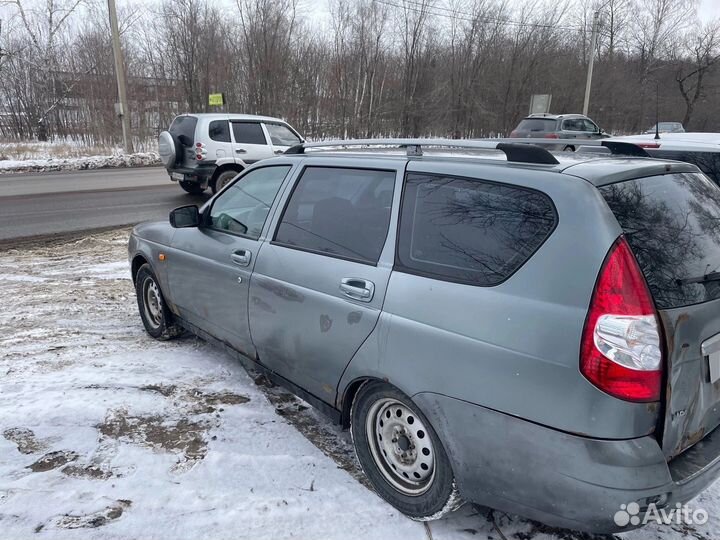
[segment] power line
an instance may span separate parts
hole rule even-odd
[[[405,5],[400,5],[387,0],[376,0],[377,2],[388,6],[406,10],[421,14],[428,14],[455,20],[459,20],[474,23],[479,22],[483,22],[499,24],[505,26],[528,27],[546,29],[557,29],[577,31],[584,30],[584,27],[575,27],[517,21],[493,17],[482,17],[473,15],[469,13],[451,9],[443,6],[428,6],[412,0],[404,0],[408,4],[412,4],[417,7]],[[440,10],[439,12],[433,10]]]

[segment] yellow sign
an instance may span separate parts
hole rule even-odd
[[[212,106],[223,106],[224,104],[224,94],[220,93],[217,93],[213,94],[209,94],[209,105]]]

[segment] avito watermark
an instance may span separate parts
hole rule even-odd
[[[708,521],[709,517],[708,512],[701,508],[692,509],[686,505],[678,503],[672,507],[666,507],[658,508],[655,503],[651,503],[641,515],[641,506],[635,502],[627,504],[622,504],[619,511],[614,514],[614,522],[619,526],[624,527],[630,525],[634,526],[645,525],[649,523],[653,523],[669,525],[671,524],[702,525]]]

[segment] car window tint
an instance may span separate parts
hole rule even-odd
[[[395,172],[357,169],[308,167],[300,178],[288,203],[275,237],[277,243],[310,251],[375,264],[378,260],[386,239],[391,213],[395,176]]]
[[[176,136],[184,135],[192,142],[194,142],[194,136],[197,123],[197,117],[191,116],[177,116],[172,123],[169,129],[170,133]]]
[[[598,130],[597,126],[592,122],[586,119],[583,119],[582,122],[584,131],[593,132],[597,132]]]
[[[552,119],[534,118],[526,118],[521,121],[515,131],[538,132],[551,132],[556,130],[556,120]]]
[[[623,230],[630,246],[642,269],[658,309],[670,309],[720,298],[720,281],[712,279],[704,280],[703,276],[720,271],[720,189],[701,173],[678,173],[641,178],[603,186],[599,189]]]
[[[267,145],[265,135],[259,122],[233,122],[232,125],[234,138],[236,143]]]
[[[230,142],[230,135],[229,124],[227,120],[218,120],[210,122],[209,127],[209,135],[212,140],[220,142]]]
[[[246,236],[258,240],[270,209],[283,181],[292,166],[283,166],[265,167],[249,171],[245,176],[223,191],[214,202],[209,214],[210,224],[212,228]]]
[[[563,130],[570,131],[584,131],[584,125],[581,119],[568,119],[563,121]]]
[[[554,207],[548,196],[538,191],[472,179],[424,174],[409,174],[405,183],[396,264],[396,269],[437,278],[483,286],[491,286],[504,281],[529,259],[554,229],[556,218]]]
[[[300,143],[301,142],[300,138],[296,135],[286,126],[279,124],[271,124],[265,124],[273,145],[280,146],[292,146]]]

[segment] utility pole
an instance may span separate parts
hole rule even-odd
[[[587,76],[583,111],[583,115],[587,116],[588,114],[590,96],[592,81],[594,63],[595,51],[597,47],[598,31],[600,11],[599,9],[594,12],[593,17],[591,41]]]
[[[108,7],[110,22],[114,58],[115,70],[117,82],[119,103],[116,106],[116,112],[121,119],[123,138],[123,146],[126,153],[133,153],[132,142],[130,136],[130,120],[129,111],[127,103],[127,91],[123,59],[121,47],[115,0],[108,0]]]

